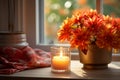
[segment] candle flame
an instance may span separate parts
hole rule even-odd
[[[60,47],[60,57],[64,56],[63,55],[63,47]]]

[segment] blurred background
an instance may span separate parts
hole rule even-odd
[[[45,35],[44,36],[45,44],[53,44],[58,43],[57,38],[57,34],[56,36],[57,30],[58,30],[60,25],[62,24],[63,20],[67,18],[67,17],[71,17],[72,14],[74,10],[82,8],[90,8],[95,9],[96,5],[96,0],[61,0],[63,1],[59,0],[44,0],[44,21],[45,19],[44,23],[45,27],[44,25],[45,32],[44,30],[45,34],[44,32]],[[120,0],[103,0],[103,14],[108,15],[115,17],[120,17]]]

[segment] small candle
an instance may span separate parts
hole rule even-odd
[[[62,47],[58,48],[54,48],[52,52],[53,56],[52,57],[51,64],[53,65],[51,65],[53,73],[54,72],[65,72],[69,71],[70,63],[70,52],[68,48],[65,48]]]

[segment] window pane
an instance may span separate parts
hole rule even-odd
[[[120,0],[104,0],[103,5],[104,14],[107,15],[113,16],[114,17],[120,17]],[[119,53],[120,55],[120,49],[113,49],[113,53]]]
[[[106,15],[110,15],[116,17],[120,17],[120,0],[104,0],[103,5],[104,14]]]
[[[66,19],[68,17],[70,17],[72,13],[75,9],[79,9],[84,7],[85,8],[90,8],[95,9],[95,5],[96,1],[95,3],[96,0],[44,0],[44,14],[45,12],[44,18],[45,22],[44,20],[45,24],[44,22],[45,27],[44,25],[45,32],[45,36],[44,34],[45,39],[44,39],[46,44],[51,44],[58,43],[57,38],[57,31],[59,27],[65,18]]]

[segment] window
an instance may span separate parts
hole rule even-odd
[[[47,46],[59,44],[58,40],[57,39],[57,31],[59,28],[59,27],[65,18],[69,17],[73,14],[72,13],[75,9],[79,9],[83,7],[86,8],[91,8],[95,9],[95,2],[97,1],[93,0],[92,1],[88,0],[62,0],[64,1],[58,0],[36,0],[36,19],[37,19],[36,23],[37,27],[36,31],[37,37],[35,38],[37,38],[36,42],[37,40],[37,45],[40,47],[42,45],[42,47],[49,47]],[[67,45],[69,45],[68,43]],[[45,49],[47,48],[43,48]],[[39,45],[40,43],[40,46]]]
[[[47,44],[54,44],[58,43],[57,36],[57,31],[59,28],[59,27],[65,18],[66,19],[68,16],[69,18],[76,9],[84,8],[82,7],[87,8],[91,8],[95,9],[95,0],[89,1],[91,0],[62,0],[64,1],[58,0],[44,0],[44,17],[45,15],[44,20],[45,21],[44,24],[45,24],[44,27],[44,43]]]

